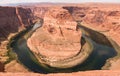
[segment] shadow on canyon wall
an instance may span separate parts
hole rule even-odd
[[[4,64],[0,63],[0,72],[4,72]]]
[[[0,7],[0,44],[2,40],[3,41],[7,39],[10,33],[14,33],[19,32],[20,27],[21,28],[25,28],[29,25],[31,24],[32,16],[31,10],[27,8],[15,7]]]

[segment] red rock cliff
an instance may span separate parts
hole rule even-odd
[[[105,31],[107,32],[105,33],[106,35],[111,37],[114,40],[120,45],[120,35],[119,37],[120,33],[120,8],[119,8],[120,6],[116,5],[112,5],[111,3],[111,5],[107,4],[106,5],[104,4],[100,4],[96,5],[98,4],[94,5],[96,4],[92,5],[92,4],[88,6],[84,5],[82,5],[78,7],[62,7],[64,8],[68,10],[69,10],[69,11],[72,15],[75,20],[81,22],[81,24],[85,25],[85,26],[90,28],[90,27],[95,30],[104,32]],[[112,6],[114,7],[111,7]]]
[[[30,25],[30,22],[32,18],[32,14],[30,9],[19,7],[0,7],[0,23],[1,21],[0,26],[0,41],[4,39],[8,39],[7,38],[10,33],[15,33],[19,31],[21,27],[24,28],[29,25]]]
[[[8,35],[11,33],[15,33],[20,31],[20,29],[23,30],[21,29],[28,27],[26,26],[30,26],[35,19],[39,18],[43,18],[44,14],[47,9],[48,8],[40,7],[35,7],[29,8],[25,7],[27,8],[23,7],[0,7],[0,23],[1,21],[0,26],[0,41],[6,39],[7,39]]]
[[[35,22],[36,19],[42,18],[43,14],[44,16],[45,9],[43,8],[38,7],[40,8],[32,7],[33,8],[24,7],[0,7],[0,65],[1,63],[0,68],[1,68],[0,71],[3,71],[4,70],[3,63],[9,58],[5,55],[7,54],[7,47],[6,47],[9,40],[11,36],[12,36],[16,33],[17,33],[26,28],[30,26],[31,26],[31,24]],[[14,68],[15,65],[11,66]],[[37,12],[38,14],[35,13]],[[38,13],[41,12],[40,14]]]

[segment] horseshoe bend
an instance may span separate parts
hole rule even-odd
[[[120,71],[119,63],[120,61],[120,9],[120,5],[118,4],[111,4],[93,3],[71,4],[57,4],[57,5],[53,3],[40,3],[36,4],[27,4],[11,6],[0,6],[0,76],[8,76],[13,75],[18,76],[25,75],[23,76],[32,75],[38,76],[41,75],[53,75],[57,76],[57,75],[61,76],[68,75],[70,76],[75,75],[81,75],[85,76],[94,75],[100,76],[101,75],[117,75],[115,76],[120,75],[119,71]]]

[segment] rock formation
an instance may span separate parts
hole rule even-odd
[[[120,20],[119,16],[120,17],[119,15],[120,11],[119,11],[120,9],[118,5],[111,5],[113,4],[108,5],[103,4],[99,5],[99,4],[97,5],[91,5],[90,7],[86,6],[82,7],[84,6],[78,7],[63,7],[66,9],[70,11],[74,18],[76,20],[80,22],[81,22],[81,24],[85,26],[86,27],[87,27],[96,31],[99,31],[100,32],[114,41],[120,46],[120,29],[119,31],[120,27]],[[111,61],[111,67],[108,69],[119,69],[118,65],[119,66],[120,59],[116,60]],[[81,16],[81,14],[83,15],[84,13],[84,16]],[[80,10],[75,10],[78,9]],[[112,6],[114,7],[111,7]]]
[[[28,40],[28,47],[34,52],[38,54],[41,54],[46,57],[51,59],[53,61],[61,60],[71,57],[75,56],[80,50],[80,44],[81,32],[76,31],[76,28],[77,24],[73,19],[69,12],[66,10],[60,7],[61,8],[51,8],[45,13],[43,26],[41,28],[37,29],[35,33],[33,33],[33,34]]]
[[[21,30],[23,30],[23,29],[31,24],[30,21],[32,19],[31,15],[30,11],[31,13],[30,9],[19,7],[0,7],[0,61],[2,64],[6,62],[9,58],[5,55],[7,55],[7,45],[10,38],[10,37]],[[0,65],[1,69],[5,70],[4,69],[3,65]]]
[[[74,5],[59,6],[49,7],[49,8],[45,6],[40,7],[28,7],[30,6],[25,7],[19,6],[21,7],[0,7],[0,54],[0,71],[4,71],[4,65],[1,66],[8,58],[6,55],[7,51],[7,49],[6,47],[9,40],[14,34],[28,27],[33,23],[37,21],[37,19],[42,18],[44,19],[44,23],[42,28],[37,29],[35,32],[28,41],[28,45],[31,50],[36,53],[40,53],[53,60],[59,60],[67,58],[73,56],[78,53],[79,49],[81,48],[80,41],[81,36],[81,32],[76,31],[76,27],[77,23],[74,21],[78,21],[85,26],[91,29],[101,32],[105,35],[109,37],[113,40],[120,46],[120,9],[120,5],[104,4],[95,4],[97,5],[89,4],[84,4],[78,5],[80,4],[76,4]],[[102,76],[106,75],[119,76],[119,71],[93,71],[91,72],[80,72],[69,74],[56,74],[57,76],[64,75],[81,75],[86,76],[93,75],[91,76],[97,75],[98,76],[102,75]],[[111,61],[111,63],[113,63],[109,69],[115,69],[120,70],[120,67],[118,67],[120,62],[120,59],[116,60]],[[22,75],[26,75],[24,76],[30,75],[34,75],[39,76],[39,74],[29,74],[15,73],[14,75],[18,75],[16,76]],[[14,72],[15,69],[19,70],[18,72],[22,71],[18,69],[17,69],[15,65],[10,64]],[[13,75],[12,73],[6,73],[6,76],[8,76]],[[5,76],[5,73],[0,73],[0,76]],[[21,67],[23,68],[20,64],[19,68]],[[47,53],[50,51],[52,53]],[[47,51],[42,51],[42,50],[46,50]],[[51,76],[54,74],[50,74]],[[7,66],[11,67],[8,65],[7,65]],[[78,47],[73,47],[76,46]],[[49,46],[49,51],[48,49]],[[56,53],[57,51],[57,55]]]
[[[90,28],[90,27],[95,30],[103,32],[108,36],[109,36],[114,40],[120,45],[120,40],[119,42],[120,36],[119,38],[120,29],[119,31],[120,27],[120,19],[119,17],[120,11],[119,11],[120,9],[118,5],[113,5],[113,8],[112,6],[111,8],[112,4],[111,5],[107,4],[109,5],[101,4],[102,5],[98,4],[99,5],[95,4],[97,5],[92,5],[88,7],[88,6],[85,5],[83,8],[83,6],[77,7],[63,7],[68,10],[69,10],[69,11],[73,16],[75,20],[81,22],[81,24],[82,24]]]
[[[19,31],[20,29],[18,28],[22,27],[23,28],[31,24],[30,21],[32,18],[30,9],[18,7],[0,7],[0,23],[1,21],[0,26],[0,33],[1,31],[0,38],[1,38],[0,41],[4,39],[4,38],[7,39],[7,38],[10,33],[14,33]]]

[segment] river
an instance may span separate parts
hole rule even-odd
[[[83,37],[82,35],[83,39],[81,40],[85,40],[88,43],[89,40],[90,44],[88,45],[92,46],[87,49],[90,49],[92,47],[93,48],[91,53],[90,54],[88,58],[87,57],[85,61],[80,64],[70,68],[60,69],[62,68],[53,68],[40,63],[39,62],[35,56],[30,50],[27,45],[27,41],[26,43],[27,40],[37,28],[40,28],[41,26],[41,24],[39,23],[40,25],[36,24],[34,26],[31,30],[26,31],[24,34],[20,35],[18,34],[19,37],[16,39],[12,38],[14,39],[14,42],[11,43],[12,46],[11,47],[13,50],[17,55],[18,59],[25,67],[34,72],[41,73],[49,73],[53,72],[51,73],[58,72],[74,72],[78,71],[91,70],[99,70],[103,67],[106,62],[106,60],[115,56],[116,56],[117,53],[115,49],[112,46],[106,45],[110,43],[105,44],[99,43],[97,42],[89,36],[84,33]],[[86,30],[84,29],[83,29],[84,31]],[[87,30],[86,32],[88,32]]]

